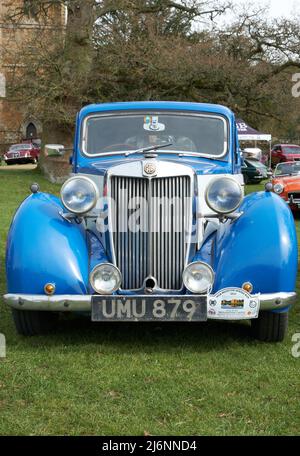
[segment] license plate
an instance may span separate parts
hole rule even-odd
[[[129,296],[92,296],[92,321],[188,321],[207,321],[207,296],[194,296],[190,297],[184,296],[163,296],[159,297],[155,296],[138,296],[133,297]]]
[[[12,154],[12,157],[15,158],[19,158],[20,154],[19,156],[19,153],[16,153]]]

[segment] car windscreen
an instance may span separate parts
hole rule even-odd
[[[87,118],[84,125],[82,146],[83,152],[89,155],[100,155],[104,153],[135,150],[152,146],[171,144],[163,149],[164,151],[193,152],[206,156],[219,157],[223,156],[227,150],[227,122],[223,117],[214,115],[202,115],[175,113],[158,113],[144,112],[142,113],[127,113],[123,115],[94,115]]]
[[[285,146],[282,148],[284,153],[287,154],[300,154],[300,146],[298,147],[292,146],[294,147],[289,146]]]
[[[284,163],[277,165],[275,172],[275,176],[292,175],[296,175],[300,174],[300,163]]]
[[[31,144],[18,144],[20,145],[15,145],[11,146],[9,150],[27,150],[31,149]]]

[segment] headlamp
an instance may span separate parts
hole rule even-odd
[[[75,176],[66,181],[63,185],[61,189],[61,201],[68,211],[72,212],[79,215],[84,214],[90,211],[96,205],[98,198],[98,190],[95,184],[92,180],[87,177],[81,176]]]
[[[211,181],[208,186],[205,193],[205,199],[208,206],[214,211],[221,214],[227,214],[233,212],[240,204],[243,198],[243,195],[241,186],[235,179],[227,177],[222,178],[218,178]]]

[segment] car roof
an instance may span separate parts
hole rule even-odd
[[[298,164],[300,165],[299,161],[284,161],[286,162],[278,163],[276,166],[276,167],[280,165],[281,165],[294,164],[292,165]]]
[[[244,161],[254,163],[252,162],[260,164],[264,166],[265,166],[264,163],[261,162],[261,161],[254,157],[248,157],[244,158]]]
[[[277,144],[272,147],[275,147],[279,146],[288,147],[300,147],[299,145],[291,144]]]
[[[100,112],[114,111],[131,110],[149,110],[154,109],[188,111],[205,112],[224,115],[225,116],[231,118],[233,115],[232,111],[228,108],[222,105],[204,103],[186,102],[162,101],[138,101],[134,102],[119,102],[111,103],[93,104],[85,106],[80,112],[80,119],[90,114]]]
[[[9,147],[22,146],[27,146],[32,144],[30,143],[22,143],[18,144],[14,144]]]

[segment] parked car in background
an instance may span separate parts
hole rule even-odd
[[[281,197],[290,207],[294,211],[298,211],[300,208],[300,162],[292,162],[279,163],[276,167],[272,181],[273,187],[273,191]]]
[[[88,105],[78,113],[72,162],[73,174],[62,186],[60,197],[40,192],[37,184],[31,185],[32,194],[25,199],[15,214],[8,235],[6,255],[7,290],[4,300],[12,309],[17,332],[28,336],[54,329],[60,312],[84,313],[94,322],[157,322],[202,322],[210,318],[222,320],[250,320],[254,337],[264,341],[282,341],[286,333],[289,309],[296,297],[297,253],[297,238],[292,213],[278,196],[268,190],[244,195],[238,134],[234,114],[226,107],[212,104],[148,101]],[[46,145],[44,154],[61,156],[65,152],[62,145]]]
[[[300,146],[298,145],[286,144],[278,144],[273,146],[271,153],[271,162],[272,166],[276,166],[279,163],[293,161],[300,161]]]
[[[11,146],[8,151],[4,154],[3,159],[7,165],[20,164],[32,163],[34,164],[38,162],[40,152],[40,148],[38,145],[31,143],[23,143],[21,144],[16,144]]]
[[[244,180],[245,184],[254,183],[259,183],[264,179],[265,179],[269,178],[272,174],[264,164],[257,160],[253,159],[244,159],[244,162],[242,166],[242,173],[244,177]]]

